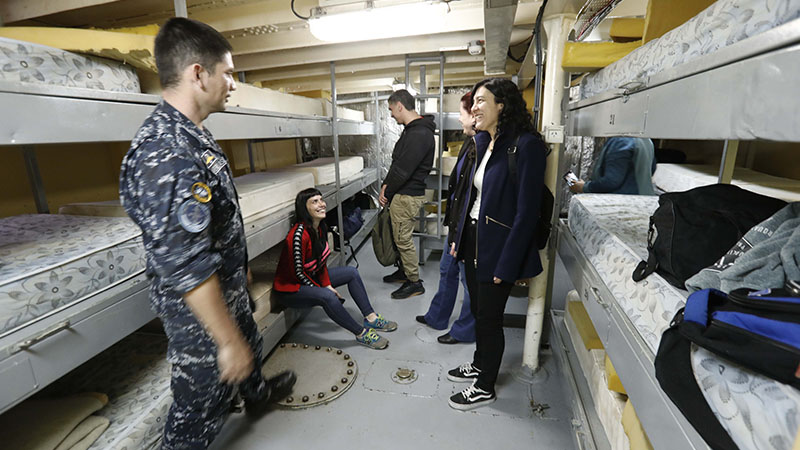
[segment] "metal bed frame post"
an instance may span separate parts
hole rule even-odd
[[[335,166],[335,175],[337,218],[339,226],[338,234],[339,248],[344,257],[340,258],[339,263],[341,267],[347,265],[347,257],[344,242],[344,233],[342,209],[340,167],[339,142],[339,136],[338,129],[336,79],[335,72],[335,61],[330,61],[331,87],[331,96],[332,112],[331,117],[333,150]]]
[[[179,17],[188,18],[188,11],[187,7],[186,0],[174,0],[175,17]]]
[[[38,214],[49,214],[49,209],[42,179],[40,173],[37,159],[34,147],[33,145],[22,145],[22,151],[25,163],[26,169]]]
[[[735,167],[735,163],[738,152],[740,140],[725,140],[723,150],[718,177],[718,183],[730,184],[732,179],[733,174]]]

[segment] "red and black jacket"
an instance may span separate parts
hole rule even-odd
[[[286,245],[282,251],[273,285],[273,289],[280,292],[297,292],[301,285],[324,287],[331,285],[326,262],[331,252],[326,239],[321,229],[318,232],[324,247],[318,260],[313,257],[311,236],[309,233],[314,232],[313,228],[307,226],[302,223],[297,223],[290,230],[286,238]]]

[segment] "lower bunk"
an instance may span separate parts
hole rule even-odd
[[[47,448],[46,443],[56,443],[52,448],[73,448],[68,443],[86,427],[85,423],[98,423],[91,434],[84,433],[83,444],[74,448],[116,450],[158,448],[172,397],[170,389],[171,365],[166,361],[167,338],[159,326],[153,323],[129,335],[50,385],[41,392],[0,416],[0,437],[5,442],[16,443],[9,448]],[[255,306],[253,317],[264,340],[264,357],[291,327],[307,311],[281,308],[272,298],[272,285],[281,250],[276,248],[252,260],[250,264],[253,276],[250,292]],[[6,425],[19,423],[20,417],[45,416],[46,421],[33,425],[20,423],[20,428],[9,429]],[[53,414],[44,414],[45,409],[57,411]],[[90,408],[86,402],[96,405]],[[83,401],[75,402],[82,397]]]
[[[684,304],[688,293],[672,286],[655,273],[638,284],[630,278],[637,263],[647,257],[646,243],[649,218],[658,206],[658,197],[591,194],[585,194],[573,197],[569,210],[569,222],[559,224],[559,253],[613,365],[616,369],[647,434],[655,448],[705,449],[706,444],[660,388],[655,377],[653,364],[661,335],[675,314]],[[726,361],[700,348],[693,347],[691,358],[695,379],[714,414],[740,448],[790,448],[797,431],[797,417],[800,410],[800,392],[792,388]]]

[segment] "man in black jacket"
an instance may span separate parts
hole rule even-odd
[[[393,150],[391,166],[383,183],[379,200],[382,206],[389,204],[394,240],[400,256],[400,269],[384,278],[384,282],[403,282],[402,286],[390,295],[395,299],[402,299],[421,294],[425,291],[419,276],[418,258],[412,235],[417,216],[424,202],[425,180],[433,165],[435,141],[434,134],[435,124],[430,116],[422,117],[415,111],[415,98],[407,90],[398,90],[387,99],[392,116],[397,122],[405,127]]]

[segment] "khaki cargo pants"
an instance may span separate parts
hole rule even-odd
[[[406,276],[410,281],[414,282],[419,281],[419,262],[412,234],[417,221],[419,211],[424,202],[424,196],[412,196],[401,194],[396,194],[392,199],[390,206],[390,216],[393,229],[393,235],[394,241],[400,255],[401,262]]]

